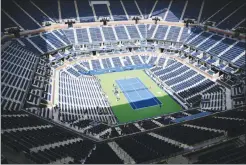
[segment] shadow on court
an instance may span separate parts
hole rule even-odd
[[[180,111],[182,108],[179,104],[174,101],[169,95],[167,95],[160,97],[155,97],[162,103],[161,107],[159,104],[155,104],[155,106],[151,106],[134,110],[130,104],[130,103],[112,106],[113,111],[119,122],[121,124],[135,121],[163,116]],[[143,101],[138,101],[137,105],[138,104],[149,104],[148,101],[142,100]]]

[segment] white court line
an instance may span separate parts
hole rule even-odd
[[[148,95],[147,97],[142,97],[138,92],[139,89],[135,88],[133,85],[139,84],[143,86],[144,87],[144,91],[145,89],[149,95],[152,96],[153,96],[153,94],[148,92],[147,88],[146,87],[143,83],[140,82],[138,78],[130,78],[132,79],[136,81],[137,81],[137,83],[133,83],[129,85],[123,85],[125,86],[121,85],[121,87],[128,88],[126,87],[131,87],[134,89],[132,91],[137,93],[141,100],[137,100],[140,101],[145,99],[149,99]],[[125,93],[125,90],[124,91]]]
[[[127,96],[128,100],[129,101],[133,104],[136,109],[140,109],[150,107],[152,107],[150,106],[139,108],[134,104],[134,102],[129,95],[128,92],[125,91],[125,88],[130,87],[134,88],[133,89],[132,91],[136,92],[140,98],[141,99],[136,101],[141,101],[146,99],[152,99],[157,103],[158,106],[159,104],[159,102],[155,99],[158,99],[148,90],[147,90],[146,86],[137,78],[130,78],[132,79],[138,82],[139,83],[135,83],[128,85],[122,86],[120,81],[125,81],[123,80],[128,81],[124,79],[116,80],[116,81],[125,95]],[[150,95],[150,96],[150,98],[149,97],[149,96],[145,97],[142,97],[138,92],[133,85],[137,85],[135,84],[141,84],[144,88],[145,86],[145,90],[146,90],[148,95]],[[157,105],[152,105],[152,106],[156,106]],[[162,103],[160,101],[161,105]],[[131,103],[130,105],[132,106]],[[132,108],[134,109],[133,106]]]
[[[125,94],[126,94],[129,102],[130,99],[130,101],[134,106],[136,110],[137,108],[133,102],[130,98],[130,96],[126,93],[128,92],[124,93]],[[123,87],[121,86],[119,81],[117,80],[116,80],[118,85],[120,86],[121,90],[125,88],[121,88]],[[131,103],[130,105],[132,106]],[[133,106],[132,108],[134,109]]]
[[[153,98],[155,102],[159,105],[159,103],[155,100],[158,98],[155,97],[153,93],[152,93],[148,90],[146,90],[148,93],[149,94],[152,96],[152,100]],[[138,82],[142,84],[146,87],[141,81],[140,82],[138,78],[137,77]],[[155,99],[155,98],[156,98],[156,99]]]
[[[133,100],[129,98],[131,98],[128,94],[128,92],[124,92],[125,91],[124,88],[122,88],[122,85],[121,86],[118,80],[119,87],[120,86],[123,90],[124,93],[126,93],[126,94],[131,102],[134,106],[135,108],[139,109],[134,103],[134,101],[131,101]],[[140,98],[140,100],[139,99],[135,101],[139,101],[140,101],[144,99],[140,96],[142,95],[140,95],[139,94],[133,86],[133,90],[131,91],[135,90],[133,91],[136,92],[139,96]],[[126,85],[128,86],[132,86],[132,84],[130,85]],[[137,79],[135,78],[130,78],[133,79]],[[133,83],[136,84],[140,84],[138,83]],[[131,105],[131,104],[130,103],[130,105]]]
[[[135,84],[125,85],[122,86],[126,87],[130,86],[135,85],[140,83],[133,83]]]
[[[139,94],[136,90],[134,86],[132,84],[128,86],[132,86],[134,90],[134,92],[136,92],[140,98],[141,99],[136,101],[140,101],[143,100],[141,96],[140,94],[139,96]],[[133,103],[136,108],[137,106],[136,107],[134,103]],[[138,84],[137,82],[136,84]],[[135,77],[135,79],[136,79],[136,78]]]
[[[141,80],[140,82],[138,78],[136,78],[138,82],[137,84],[140,84],[144,86],[146,91],[147,91],[148,95],[149,93],[146,87],[142,82],[141,84]],[[135,90],[141,98],[145,99],[149,99],[147,98],[141,97],[138,92],[138,91]],[[152,94],[149,95],[152,96]]]
[[[133,87],[134,91],[137,93],[141,100],[138,100],[138,101],[141,101],[145,99],[148,99],[148,98],[145,98],[141,96],[132,84],[131,85]],[[145,88],[147,87],[142,83],[139,80],[138,78],[134,78],[134,80],[137,80],[138,81],[138,83],[135,83],[135,84],[139,84],[139,82],[140,82],[140,84],[144,85]],[[146,108],[146,107],[142,107],[142,108]],[[146,106],[149,107],[149,106]],[[135,105],[134,103],[133,103]],[[130,86],[130,85],[129,86]],[[146,90],[146,89],[145,89]],[[135,107],[136,107],[136,106]],[[138,109],[139,109],[139,108]]]
[[[128,85],[123,85],[121,86],[125,88],[129,87],[133,87],[131,86],[139,84],[139,82],[137,83],[131,83],[130,85],[126,84]],[[132,89],[137,90],[139,89],[135,89],[135,87]],[[120,79],[120,81],[124,81],[124,80]],[[145,86],[146,88],[146,86],[142,84],[144,88]],[[130,78],[133,79],[137,79],[135,78]],[[126,81],[128,80],[125,80],[125,82]],[[118,81],[117,79],[116,81]],[[142,89],[141,87],[140,89]]]
[[[137,100],[140,101],[144,99],[149,99],[147,98],[142,97],[134,87],[134,86],[131,85],[136,93],[139,95],[141,100]],[[145,88],[144,90],[146,90]],[[138,84],[139,84],[139,83],[138,82]]]

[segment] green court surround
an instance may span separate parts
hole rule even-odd
[[[119,124],[136,121],[139,120],[156,117],[163,115],[180,111],[182,109],[180,105],[164,91],[158,87],[156,83],[142,70],[135,70],[131,71],[117,72],[98,75],[103,89],[106,94],[111,105],[114,113],[119,121]],[[161,101],[163,106],[161,108],[158,106],[143,108],[142,109],[137,111],[132,109],[132,108],[125,97],[123,93],[120,93],[120,100],[118,101],[117,102],[116,97],[113,93],[113,84],[116,85],[115,80],[125,78],[129,78],[131,77],[137,77],[144,83],[146,87],[151,87],[149,90]]]

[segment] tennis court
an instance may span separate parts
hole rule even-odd
[[[149,90],[141,81],[137,78],[125,78],[127,79],[122,79],[116,80],[116,82],[118,85],[120,89],[127,99],[133,109],[135,110],[152,106],[156,106],[162,104]]]

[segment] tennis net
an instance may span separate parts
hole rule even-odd
[[[147,90],[149,88],[144,87],[146,88],[138,88],[130,90],[126,90],[120,92],[123,93],[124,93],[138,91]]]

